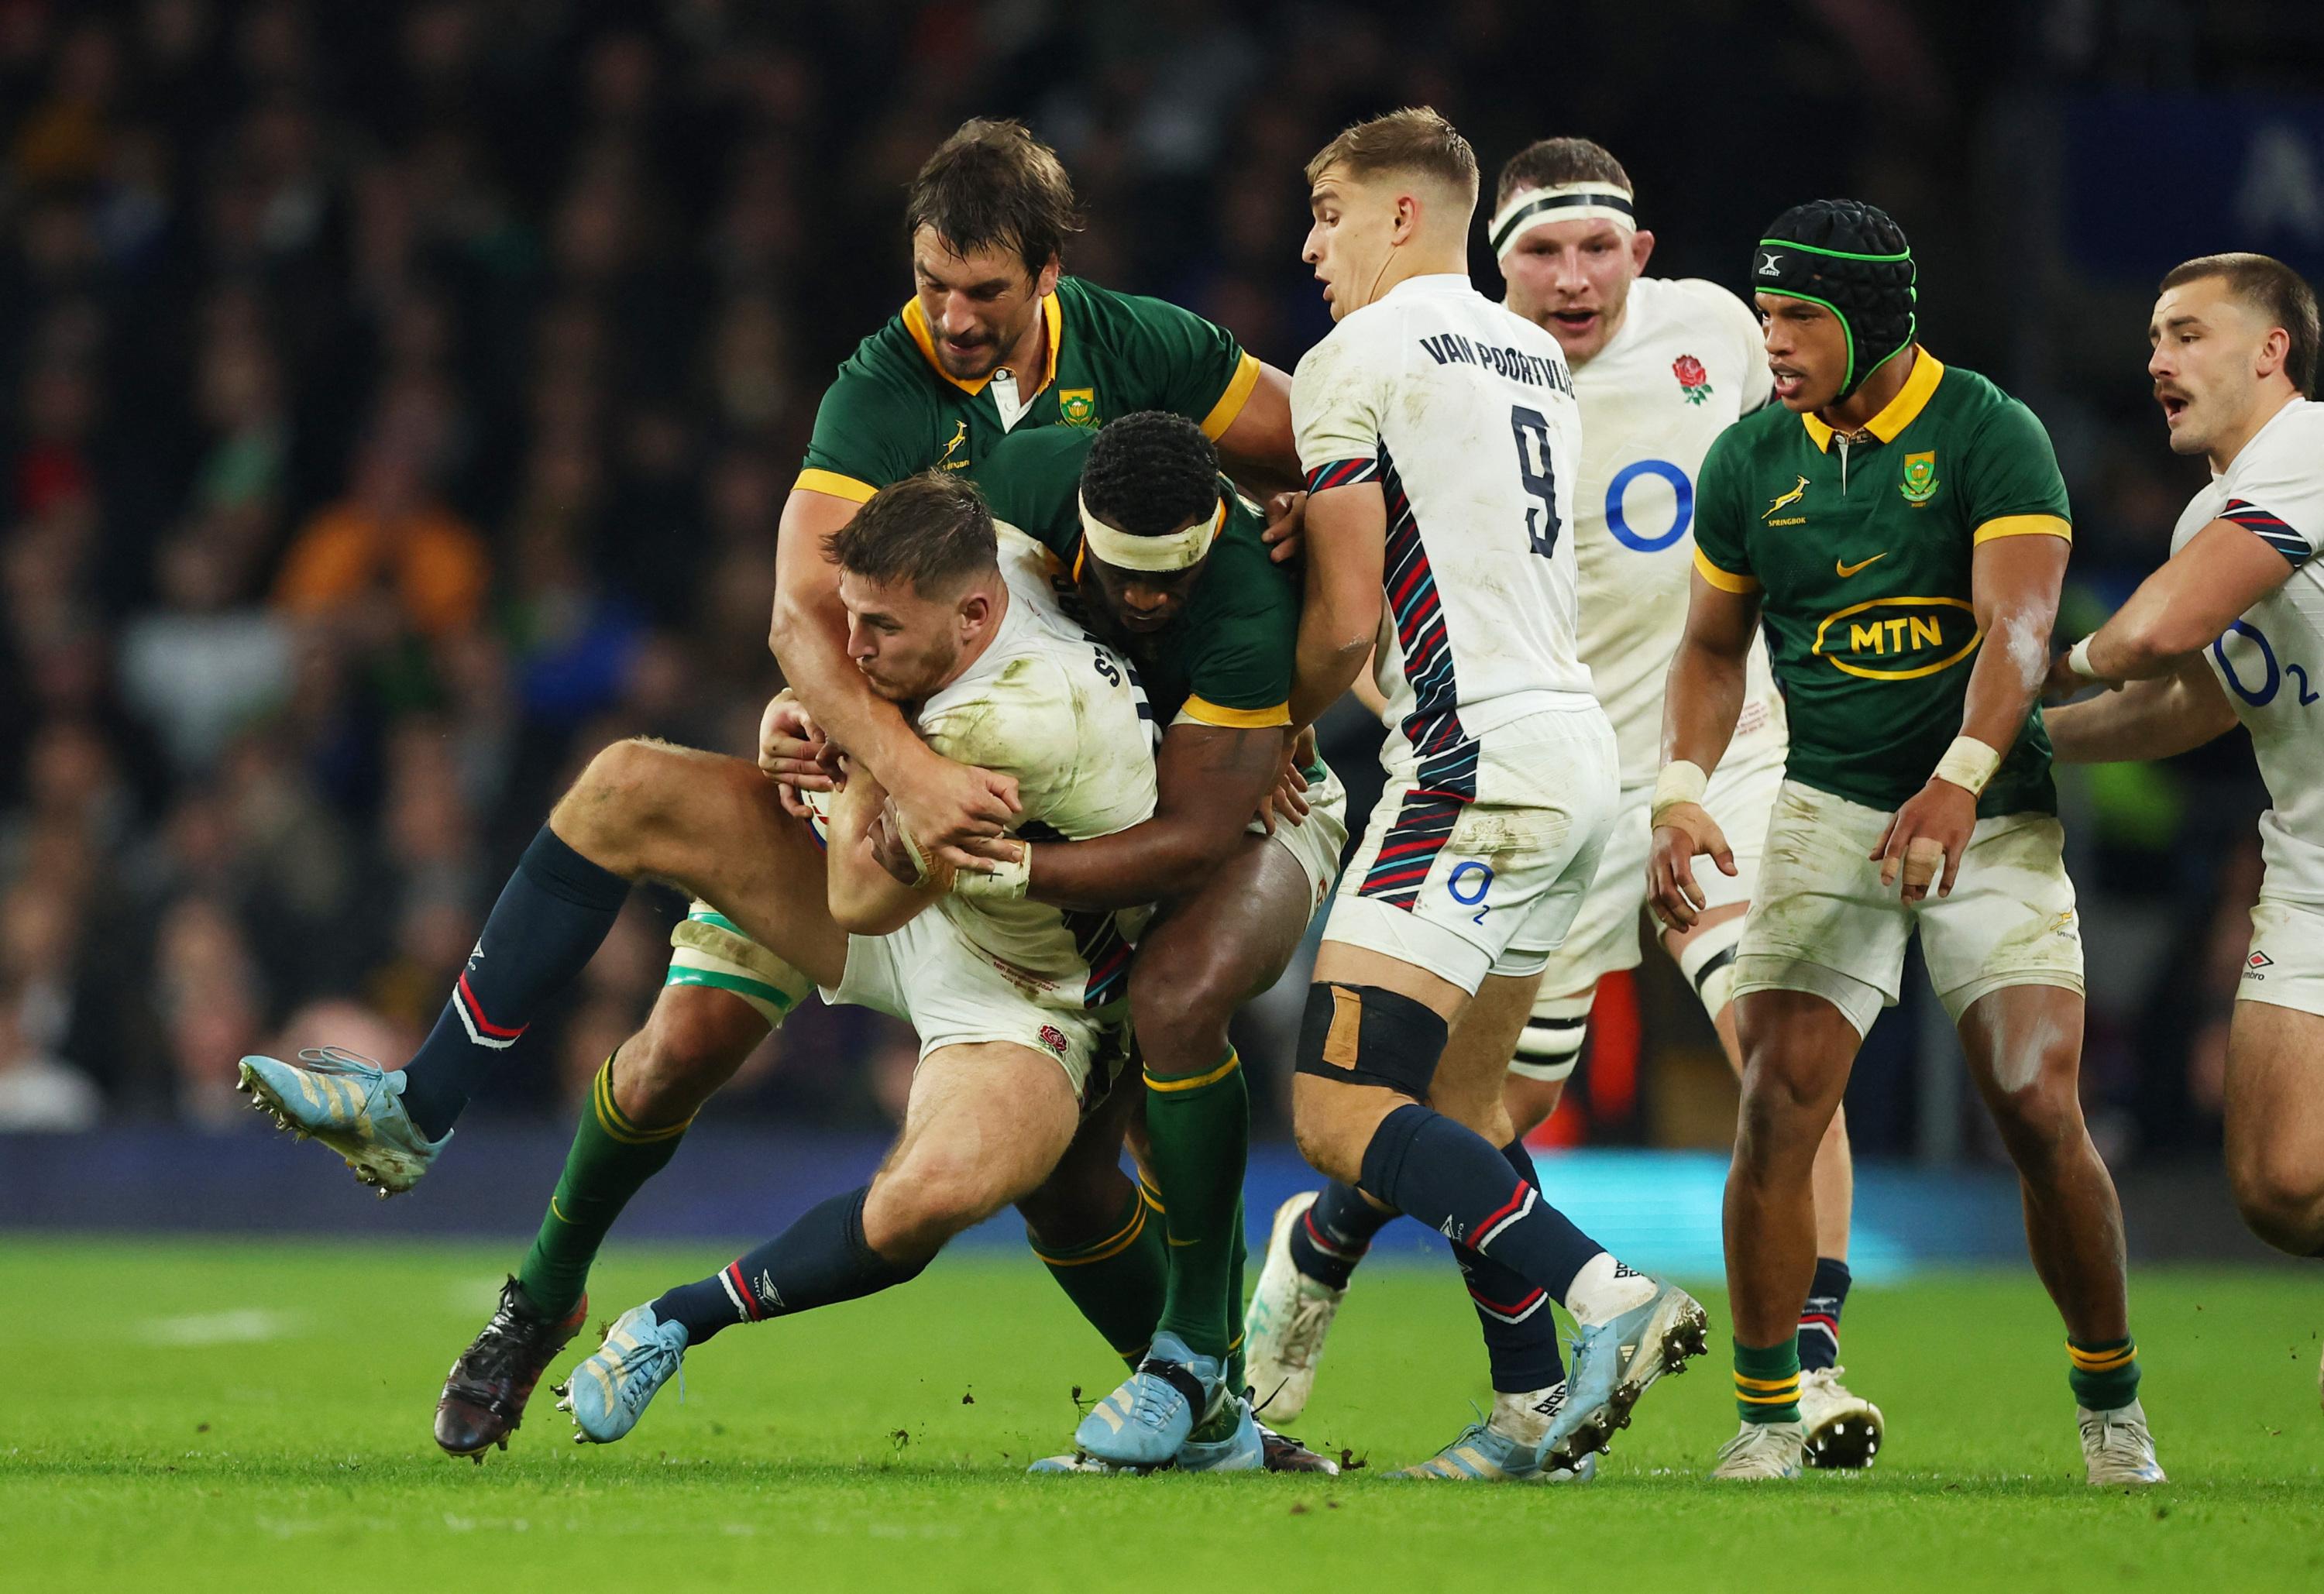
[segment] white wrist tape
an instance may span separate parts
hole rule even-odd
[[[1681,760],[1665,764],[1660,770],[1653,794],[1649,825],[1658,825],[1666,810],[1681,805],[1701,805],[1707,792],[1709,776],[1701,767],[1691,761]]]
[[[2077,640],[2069,650],[2066,660],[2069,669],[2083,680],[2097,681],[2103,678],[2090,663],[2090,649],[2094,634]]]
[[[892,834],[909,859],[915,871],[914,888],[925,886],[930,881],[931,871],[928,859],[907,826],[900,813],[894,808],[890,798],[888,815]]]
[[[1029,848],[1020,843],[1020,852],[1014,861],[997,861],[990,873],[961,867],[953,879],[952,894],[958,897],[986,900],[1018,900],[1026,898],[1029,884]]]
[[[1933,777],[1964,788],[1973,795],[1980,794],[1997,770],[2002,755],[1987,744],[1964,734],[1952,741],[1933,771]]]

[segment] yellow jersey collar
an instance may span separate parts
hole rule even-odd
[[[916,295],[899,312],[906,328],[930,367],[939,378],[971,396],[982,392],[991,380],[990,374],[973,381],[963,381],[949,375],[935,353],[930,326]],[[1056,380],[1061,337],[1062,316],[1058,294],[1054,290],[1043,298],[1042,305],[1047,346],[1044,373],[1040,382],[1026,399],[1027,403]]]
[[[1899,392],[1865,427],[1883,443],[1892,442],[1923,411],[1937,387],[1945,369],[1941,362],[1917,344],[1914,369]],[[1835,430],[1810,412],[1801,417],[1809,435],[1820,451],[1829,453]]]

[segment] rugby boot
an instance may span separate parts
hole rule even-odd
[[[1331,1477],[1341,1472],[1340,1463],[1306,1447],[1296,1438],[1277,1432],[1258,1417],[1254,1409],[1253,1417],[1263,1449],[1266,1470],[1276,1472],[1316,1473]]]
[[[1217,1358],[1195,1355],[1176,1334],[1157,1333],[1139,1370],[1086,1414],[1074,1433],[1077,1451],[1098,1459],[1136,1467],[1153,1468],[1171,1463],[1199,1424],[1230,1397],[1222,1387],[1222,1369]]]
[[[300,1138],[315,1138],[342,1156],[359,1182],[377,1188],[383,1197],[411,1189],[449,1140],[452,1131],[430,1142],[411,1120],[401,1101],[406,1078],[401,1071],[387,1072],[372,1061],[336,1046],[303,1049],[295,1063],[249,1055],[239,1061],[237,1089],[252,1096],[254,1106]]]
[[[2078,1406],[2077,1414],[2089,1484],[2095,1486],[2148,1486],[2169,1481],[2157,1460],[2154,1444],[2141,1403],[2135,1400],[2127,1405],[2103,1412]]]
[[[1598,1462],[1594,1452],[1584,1454],[1574,1468],[1552,1468],[1545,1463],[1546,1441],[1530,1444],[1498,1432],[1486,1422],[1472,1423],[1430,1460],[1386,1475],[1396,1479],[1443,1479],[1485,1482],[1552,1483],[1587,1482],[1594,1477]]]
[[[1826,1469],[1862,1469],[1870,1467],[1886,1434],[1882,1414],[1874,1404],[1852,1393],[1839,1381],[1844,1368],[1812,1368],[1802,1375],[1799,1397],[1808,1465]]]
[[[1804,1424],[1796,1422],[1763,1424],[1743,1422],[1737,1435],[1720,1449],[1711,1476],[1712,1479],[1753,1481],[1798,1479],[1805,1459]]]
[[[1616,1431],[1629,1424],[1632,1410],[1648,1387],[1664,1375],[1683,1371],[1686,1360],[1707,1350],[1707,1315],[1699,1303],[1674,1285],[1662,1284],[1653,1298],[1606,1322],[1582,1329],[1574,1343],[1566,1401],[1553,1419],[1545,1447],[1544,1463],[1552,1468],[1575,1469],[1584,1455],[1605,1450]]]
[[[1310,1399],[1326,1333],[1347,1292],[1320,1284],[1299,1271],[1290,1253],[1291,1236],[1316,1200],[1316,1192],[1305,1192],[1284,1202],[1274,1215],[1268,1245],[1245,1320],[1247,1379],[1266,1412],[1284,1422],[1296,1421]]]
[[[650,1304],[632,1308],[613,1323],[598,1350],[576,1366],[565,1383],[556,1387],[559,1409],[569,1413],[576,1426],[576,1442],[611,1443],[627,1435],[659,1388],[679,1373],[689,1334],[683,1323],[658,1322]]]
[[[1189,1472],[1264,1471],[1268,1466],[1262,1434],[1247,1399],[1230,1396],[1223,1410],[1196,1430],[1200,1437],[1192,1436],[1180,1447],[1173,1463],[1178,1470]]]
[[[440,1395],[433,1425],[437,1442],[450,1454],[472,1456],[481,1464],[483,1451],[495,1443],[505,1451],[509,1435],[519,1427],[530,1396],[552,1359],[568,1343],[586,1318],[586,1296],[561,1320],[535,1313],[517,1280],[512,1276],[502,1289],[498,1309],[453,1366]]]

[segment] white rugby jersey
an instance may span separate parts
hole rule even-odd
[[[2195,496],[2173,528],[2173,554],[2211,521],[2227,519],[2246,527],[2278,550],[2292,567],[2289,581],[2250,608],[2207,652],[2210,664],[2249,734],[2273,805],[2260,821],[2267,896],[2324,905],[2324,562],[2314,557],[2324,546],[2324,406],[2294,398],[2246,444],[2227,468]]]
[[[1695,488],[1702,460],[1720,431],[1767,401],[1772,388],[1757,318],[1733,293],[1706,280],[1640,279],[1631,285],[1623,322],[1608,346],[1572,375],[1582,421],[1582,448],[1576,493],[1579,653],[1617,733],[1624,785],[1651,782],[1657,774],[1665,677],[1684,631],[1692,565]],[[1761,639],[1754,638],[1738,734],[1781,720],[1782,707]]]
[[[1374,676],[1388,704],[1386,762],[1414,754],[1434,784],[1459,771],[1429,772],[1429,760],[1465,759],[1473,774],[1475,739],[1530,713],[1572,707],[1591,687],[1576,650],[1574,501],[1582,432],[1563,352],[1551,335],[1480,295],[1464,274],[1410,278],[1345,318],[1298,364],[1291,402],[1303,468],[1312,492],[1378,478],[1388,502],[1385,599]]]
[[[1066,616],[1050,590],[1046,548],[1018,530],[1001,527],[1001,563],[1011,600],[994,640],[960,677],[923,702],[914,722],[929,746],[948,759],[1016,777],[1023,810],[1010,830],[1026,840],[1084,840],[1124,830],[1152,816],[1157,799],[1149,711],[1126,662]],[[1063,909],[1030,900],[995,901],[946,895],[936,904],[964,938],[1038,1000],[1102,1006],[1125,996],[1130,942],[1146,914]]]

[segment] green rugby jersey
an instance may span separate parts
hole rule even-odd
[[[1871,806],[1893,810],[1920,790],[1960,727],[1972,661],[1983,639],[1972,606],[1973,548],[2000,536],[2070,534],[2069,499],[2046,432],[2030,410],[1975,372],[1947,368],[1923,349],[1903,390],[1854,438],[1837,437],[1821,420],[1772,405],[1742,419],[1715,440],[1697,484],[1696,568],[1711,584],[1732,593],[1759,593],[1773,670],[1786,696],[1791,739],[1786,774],[1805,784]],[[2055,809],[2048,741],[2037,705],[1978,804],[1979,816]]]
[[[1158,720],[1239,728],[1288,724],[1301,599],[1294,578],[1268,556],[1261,521],[1222,477],[1219,486],[1229,501],[1226,517],[1180,618],[1158,632],[1139,636],[1096,623],[1105,640],[1130,658]],[[1056,557],[1059,576],[1076,590],[1083,560],[1077,483],[1094,431],[1075,426],[1018,431],[991,450],[971,472],[995,516],[1043,542]]]
[[[821,401],[807,455],[795,486],[862,502],[879,489],[923,469],[968,469],[1013,431],[1057,424],[1093,430],[1107,419],[1140,410],[1163,410],[1196,420],[1214,440],[1232,424],[1257,382],[1261,366],[1230,334],[1189,312],[1158,299],[1118,293],[1073,277],[1061,277],[1041,307],[1047,327],[1047,359],[1040,384],[1012,428],[1004,425],[987,378],[965,383],[945,374],[936,356],[927,321],[916,297],[844,362]]]

